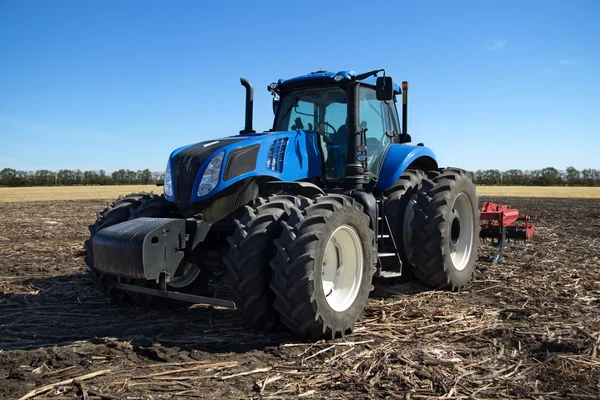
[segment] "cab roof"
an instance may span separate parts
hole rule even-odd
[[[269,90],[283,90],[312,85],[329,84],[339,85],[340,84],[348,83],[356,79],[359,74],[352,71],[344,71],[334,72],[325,70],[323,71],[318,71],[303,75],[287,79],[279,79],[276,83],[269,85]],[[376,86],[376,76],[370,76],[359,81],[369,85]],[[401,94],[401,88],[394,82],[394,92],[397,94]],[[334,77],[337,75],[343,76],[341,80],[335,82]]]

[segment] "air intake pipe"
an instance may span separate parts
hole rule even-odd
[[[244,130],[240,130],[240,134],[256,133],[255,132],[252,127],[253,123],[253,86],[248,80],[244,78],[240,78],[240,83],[245,87],[246,91],[245,119],[245,126]]]

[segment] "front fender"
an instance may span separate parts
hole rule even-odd
[[[401,144],[392,144],[386,154],[379,176],[379,180],[375,188],[379,190],[387,190],[395,183],[406,169],[412,164],[421,161],[428,165],[433,165],[433,168],[437,168],[437,160],[433,151],[426,147],[422,146],[412,146]]]

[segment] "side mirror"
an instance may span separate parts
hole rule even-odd
[[[273,97],[272,104],[273,109],[273,113],[276,114],[280,98]]]
[[[393,81],[392,77],[384,76],[386,77],[378,77],[376,81],[376,96],[377,100],[384,101],[391,101],[394,97],[394,92]]]
[[[403,133],[399,135],[399,139],[400,143],[408,143],[412,141],[411,135],[406,133]]]

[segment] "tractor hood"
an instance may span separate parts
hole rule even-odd
[[[166,196],[169,200],[187,201],[191,200],[195,182],[200,168],[205,161],[221,149],[229,145],[234,145],[239,142],[244,140],[244,138],[232,138],[234,137],[202,142],[182,147],[174,151],[170,157],[170,166],[173,192],[172,196]]]
[[[172,153],[169,160],[172,193],[165,193],[166,199],[179,203],[196,203],[213,198],[230,187],[247,179],[263,177],[269,180],[293,181],[322,176],[322,159],[318,144],[317,133],[310,131],[293,131],[289,132],[270,132],[241,135],[206,141],[182,147]]]

